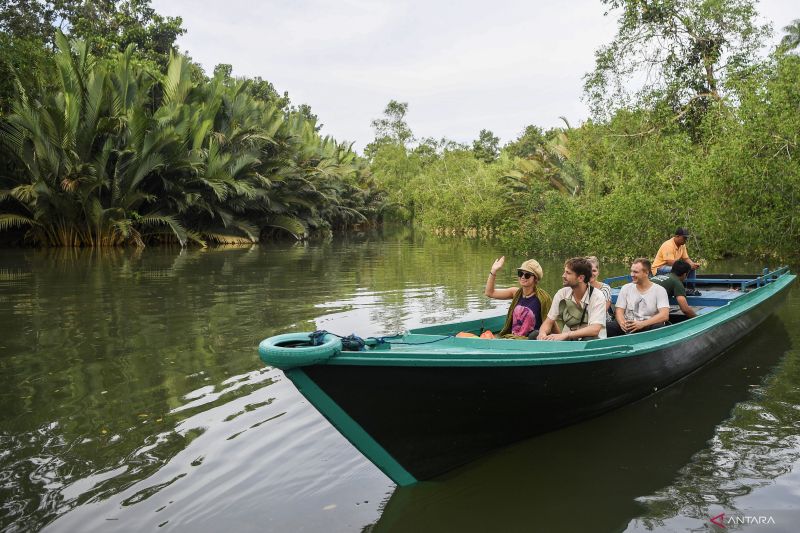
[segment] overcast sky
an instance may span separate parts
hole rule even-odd
[[[595,49],[612,39],[616,25],[615,12],[603,17],[604,7],[599,0],[570,0],[563,2],[532,0],[462,0],[458,2],[407,0],[267,0],[152,0],[152,6],[162,15],[181,16],[187,32],[177,43],[210,74],[217,63],[231,63],[234,76],[261,77],[272,82],[279,92],[288,91],[293,104],[308,103],[324,125],[321,133],[353,142],[359,153],[374,136],[370,121],[379,117],[390,99],[409,103],[408,122],[416,137],[445,138],[469,144],[483,128],[490,130],[504,143],[517,137],[529,123],[546,128],[562,124],[558,116],[564,116],[575,126],[588,117],[587,107],[581,100],[583,75],[593,68]],[[765,20],[773,23],[776,41],[782,36],[781,28],[800,16],[797,0],[763,0],[758,7]]]

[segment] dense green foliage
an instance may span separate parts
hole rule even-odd
[[[87,41],[93,56],[106,58],[126,50],[130,45],[134,45],[133,54],[136,59],[162,71],[165,69],[177,37],[185,32],[180,17],[162,17],[149,6],[150,0],[121,0],[100,2],[85,0],[0,0],[0,98],[0,113],[8,110],[16,94],[13,81],[18,76],[31,96],[57,88],[55,73],[51,63],[56,33],[62,30],[72,38]]]
[[[568,124],[547,130],[531,125],[501,149],[498,137],[485,128],[471,144],[416,137],[407,123],[408,103],[390,100],[382,117],[372,121],[376,136],[359,159],[348,146],[320,136],[317,117],[307,105],[295,106],[266,79],[236,80],[231,64],[217,65],[210,80],[189,58],[174,51],[174,41],[183,31],[180,18],[159,17],[149,6],[149,0],[125,0],[97,3],[80,0],[0,0],[0,119],[2,123],[0,170],[0,238],[54,245],[141,245],[148,241],[251,242],[275,232],[327,235],[335,230],[380,221],[386,216],[446,234],[498,235],[513,251],[565,255],[589,253],[613,259],[651,254],[677,225],[689,226],[695,235],[693,254],[709,258],[730,255],[797,257],[800,231],[796,213],[800,189],[796,151],[800,129],[800,73],[797,22],[785,27],[782,41],[767,59],[756,54],[769,30],[758,24],[753,0],[667,0],[660,2],[601,0],[619,16],[616,37],[597,51],[595,69],[585,77],[585,95],[595,114],[578,128]],[[51,42],[56,25],[85,40]]]
[[[584,89],[596,117],[610,118],[610,114],[625,107],[662,105],[680,113],[684,126],[691,130],[698,126],[706,109],[725,94],[724,80],[739,74],[753,64],[769,28],[758,24],[754,0],[662,0],[655,2],[635,0],[600,0],[608,7],[619,11],[617,33],[612,42],[597,51],[595,70],[586,76]]]
[[[756,12],[751,1],[672,0],[657,3],[620,0],[606,0],[606,4],[621,11],[616,39],[598,52],[596,69],[586,77],[586,95],[597,114],[577,129],[569,125],[545,131],[533,124],[503,148],[496,160],[483,149],[492,134],[485,129],[470,150],[446,141],[416,143],[404,120],[409,105],[392,102],[382,123],[408,133],[402,137],[384,128],[368,153],[376,180],[389,191],[397,216],[413,219],[431,229],[464,234],[497,233],[510,250],[532,254],[576,255],[589,253],[611,259],[651,256],[678,226],[690,226],[695,236],[690,246],[693,258],[713,258],[733,255],[797,258],[800,240],[800,166],[797,153],[800,136],[800,57],[792,53],[797,25],[788,25],[781,45],[766,59],[755,54],[768,31],[755,23]],[[648,85],[637,87],[627,80],[645,65],[651,70]]]
[[[376,222],[381,215],[383,195],[375,186],[366,164],[346,145],[320,135],[317,118],[308,105],[292,106],[287,94],[280,95],[271,83],[259,77],[251,80],[233,79],[231,65],[218,65],[210,79],[188,58],[174,49],[175,39],[184,32],[180,18],[162,17],[151,8],[149,0],[119,0],[99,3],[82,0],[0,0],[0,239],[5,241],[57,246],[143,245],[148,242],[244,243],[287,232],[298,238],[329,235],[335,230]]]
[[[219,77],[206,81],[193,81],[191,65],[182,55],[172,55],[165,76],[134,60],[134,46],[107,60],[96,59],[84,41],[70,42],[60,33],[54,62],[58,73],[58,89],[39,99],[30,98],[23,89],[3,123],[1,139],[7,161],[0,182],[0,230],[22,227],[31,242],[56,246],[143,245],[147,240],[236,243],[257,241],[263,233],[279,228],[300,237],[362,222],[379,199],[379,193],[363,183],[369,176],[349,147],[318,135],[315,123],[301,112],[286,111],[249,93],[250,83]]]

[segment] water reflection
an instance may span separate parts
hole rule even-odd
[[[682,527],[701,528],[709,522],[709,518],[720,513],[759,516],[775,515],[785,519],[791,517],[791,524],[783,520],[781,531],[796,531],[796,521],[800,516],[800,484],[795,481],[779,490],[762,491],[775,486],[776,479],[791,473],[800,463],[800,355],[795,349],[779,365],[772,376],[763,384],[754,384],[750,393],[751,399],[737,405],[731,416],[718,427],[708,446],[695,455],[687,465],[681,468],[676,478],[669,486],[639,499],[646,509],[641,516],[631,521],[627,531],[674,530],[679,523]]]
[[[148,509],[169,521],[214,529],[204,510],[213,509],[229,524],[233,495],[212,497],[221,479],[225,487],[236,487],[237,517],[261,516],[265,494],[277,504],[270,518],[289,527],[297,521],[298,509],[314,508],[318,515],[304,517],[310,523],[370,523],[393,485],[347,443],[274,371],[264,368],[255,350],[260,339],[278,332],[326,327],[368,335],[401,329],[441,312],[466,314],[494,309],[484,302],[472,309],[478,290],[469,278],[486,267],[472,246],[449,244],[425,252],[403,242],[365,241],[307,246],[290,245],[202,250],[7,250],[0,260],[0,398],[5,408],[0,414],[0,529],[32,530],[48,525],[55,530],[102,529],[105,521],[126,522],[132,527],[159,525]],[[202,508],[194,516],[189,496]],[[221,467],[224,458],[236,458]]]
[[[437,480],[396,490],[373,531],[463,531],[518,530],[525,524],[535,531],[621,531],[632,518],[641,515],[642,507],[635,499],[642,494],[657,490],[670,482],[677,471],[711,440],[715,441],[721,437],[713,429],[728,416],[738,401],[746,400],[768,372],[790,347],[790,337],[782,322],[765,325],[763,335],[755,336],[689,377],[656,395],[601,417],[519,444]],[[687,485],[695,478],[689,474]]]
[[[437,482],[394,493],[394,485],[351,446],[303,399],[279,371],[263,367],[255,350],[260,339],[281,332],[324,328],[342,334],[379,335],[437,322],[481,317],[504,311],[507,304],[482,297],[488,265],[503,252],[480,242],[430,239],[405,234],[395,238],[365,238],[317,245],[280,245],[199,250],[3,250],[0,256],[0,493],[0,530],[139,530],[165,526],[204,531],[227,529],[266,530],[352,531],[377,522],[377,528],[466,529],[500,525],[517,530],[538,522],[563,531],[563,520],[578,508],[598,514],[598,530],[646,526],[647,516],[665,520],[685,514],[694,500],[657,512],[642,513],[643,505],[657,509],[661,490],[713,433],[713,429],[786,350],[787,331],[774,323],[717,364],[726,384],[710,398],[700,389],[713,381],[711,377],[688,380],[659,396],[597,420],[523,444]],[[789,408],[781,411],[792,370],[766,393],[738,416],[752,420],[750,434],[720,434],[720,450],[747,438],[768,448],[790,442]],[[544,260],[544,287],[552,293],[560,287],[561,260]],[[498,275],[498,286],[516,284],[512,267]],[[607,276],[625,272],[626,265],[603,265]],[[727,469],[729,476],[747,475],[747,470]],[[699,471],[686,471],[686,486]],[[611,497],[611,482],[624,497]],[[508,256],[509,266],[526,259]],[[800,308],[790,314],[795,328]],[[483,520],[467,510],[481,509]],[[638,504],[633,498],[654,495]]]

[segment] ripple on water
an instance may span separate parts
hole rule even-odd
[[[328,506],[328,510],[315,516],[307,526],[313,531],[313,520],[321,529],[352,521],[355,514],[363,524],[376,520],[378,501],[372,507],[360,504],[373,498],[376,490],[384,494],[394,485],[385,477],[375,475],[375,469],[296,393],[291,384],[271,371],[270,385],[223,403],[208,402],[206,409],[192,414],[176,426],[175,432],[186,434],[202,429],[187,445],[159,464],[157,469],[122,490],[76,508],[49,526],[50,531],[90,530],[101,529],[111,520],[119,527],[138,530],[155,527],[167,520],[172,527],[184,527],[202,531],[215,531],[254,521],[276,527],[292,529],[303,509],[319,511]],[[167,437],[163,436],[135,453],[140,460],[151,461],[159,457],[159,447]],[[77,486],[89,487],[108,482],[110,478],[87,479],[69,490],[73,496]],[[238,511],[234,518],[227,512],[234,494]],[[230,383],[241,383],[243,376],[239,376]]]

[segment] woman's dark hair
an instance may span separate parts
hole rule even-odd
[[[579,276],[583,274],[585,283],[589,283],[592,273],[592,265],[585,257],[576,257],[565,262],[565,267],[569,269]]]
[[[688,274],[691,270],[691,266],[686,261],[682,259],[678,259],[673,263],[671,272],[675,274],[675,275],[679,277],[685,274]]]

